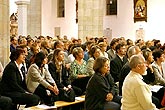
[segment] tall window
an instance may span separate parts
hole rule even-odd
[[[107,7],[106,8],[106,14],[109,15],[117,15],[117,0],[106,0]]]
[[[57,17],[65,17],[65,0],[57,0]]]

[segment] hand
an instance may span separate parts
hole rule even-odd
[[[68,91],[70,89],[66,87],[62,88],[66,91]]]
[[[53,91],[55,94],[56,95],[60,94],[59,93],[59,91],[56,85],[53,87]]]
[[[108,93],[106,97],[106,101],[110,101],[114,98],[113,97],[112,93]]]
[[[49,87],[48,85],[48,89],[54,92],[55,95],[58,95],[59,93],[59,91],[56,85],[52,86],[51,84]]]
[[[70,85],[68,85],[68,88],[71,89],[73,87]]]

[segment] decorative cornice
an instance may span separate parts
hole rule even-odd
[[[18,5],[26,5],[30,4],[30,1],[27,1],[22,0],[14,2]]]

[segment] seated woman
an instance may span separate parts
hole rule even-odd
[[[27,87],[29,91],[39,96],[43,102],[44,103],[47,105],[53,105],[55,100],[57,100],[57,96],[55,96],[59,94],[59,91],[57,87],[55,82],[51,76],[51,75],[45,66],[45,65],[47,62],[47,58],[43,52],[38,52],[40,53],[37,53],[34,60],[34,64],[32,64],[29,68],[27,75]]]
[[[21,70],[21,65],[24,61],[25,63],[25,51],[22,49],[16,49],[15,51],[11,52],[10,58],[11,60],[9,64],[5,67],[2,78],[1,83],[1,88],[4,88],[0,91],[2,91],[2,95],[6,96],[11,98],[14,104],[18,104],[25,105],[26,103],[26,107],[28,107],[38,105],[40,100],[38,96],[28,92],[25,88],[26,88],[25,79],[26,79],[25,75]]]
[[[154,53],[152,54],[154,59],[154,62],[152,64],[153,71],[155,76],[155,79],[154,84],[158,84],[164,86],[165,86],[165,73],[163,71],[162,64],[164,61],[164,55],[162,50],[159,49],[152,52]]]
[[[120,110],[121,101],[121,97],[119,96],[118,95],[118,91],[119,91],[113,80],[113,79],[109,72],[109,60],[107,58],[103,57],[100,57],[96,59],[93,67],[95,72],[94,74],[89,81],[87,85],[86,93],[85,98],[85,109],[88,110]]]
[[[80,88],[82,92],[82,93],[76,93],[76,95],[80,95],[85,92],[86,90],[86,86],[89,79],[90,78],[86,70],[86,62],[87,61],[83,60],[84,56],[84,52],[82,48],[80,47],[75,47],[77,48],[74,48],[72,53],[73,53],[74,58],[75,56],[75,60],[71,63],[70,70],[70,75],[71,83],[74,89],[75,88]]]
[[[69,76],[69,72],[66,68],[65,66],[64,55],[63,51],[60,49],[55,49],[53,54],[53,58],[51,62],[48,64],[48,68],[51,75],[55,81],[57,85],[57,86],[59,89],[59,100],[68,100],[63,98],[64,94],[63,96],[64,91],[70,91],[70,92],[72,91],[74,95],[74,92],[70,83]],[[73,98],[75,98],[74,96]]]
[[[94,74],[93,65],[94,65],[94,61],[99,57],[103,54],[102,53],[99,46],[95,45],[96,46],[92,46],[89,52],[89,53],[91,57],[88,59],[87,64],[87,71],[90,76]]]

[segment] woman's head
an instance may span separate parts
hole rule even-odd
[[[152,56],[153,54],[154,61],[161,60],[162,63],[164,59],[163,55],[163,51],[159,49],[155,49],[157,50],[154,50]]]
[[[98,57],[95,61],[93,68],[95,72],[100,72],[102,74],[107,74],[108,73],[110,69],[109,65],[110,63],[109,64],[109,59],[105,57]]]
[[[12,51],[10,55],[10,59],[11,61],[15,61],[20,58],[21,54],[23,56],[22,59],[19,60],[25,60],[25,51],[23,49],[19,48],[15,49],[17,50]]]
[[[81,47],[77,47],[73,49],[72,53],[75,58],[75,59],[79,58],[83,59],[84,57],[84,52],[82,48]]]
[[[36,62],[36,64],[39,68],[43,66],[43,65],[47,63],[47,59],[46,55],[42,52],[40,52],[36,54],[34,61],[35,64]]]
[[[57,59],[57,61],[63,61],[64,59],[64,54],[62,50],[60,49],[55,49],[53,55],[53,59],[52,59],[54,63]]]
[[[89,53],[91,56],[92,57],[95,59],[96,58],[100,57],[101,53],[102,54],[99,46],[95,45],[96,46],[92,46],[89,52]]]
[[[154,59],[153,60],[152,51],[149,49],[145,49],[143,50],[142,51],[143,55],[146,61],[152,63]]]

